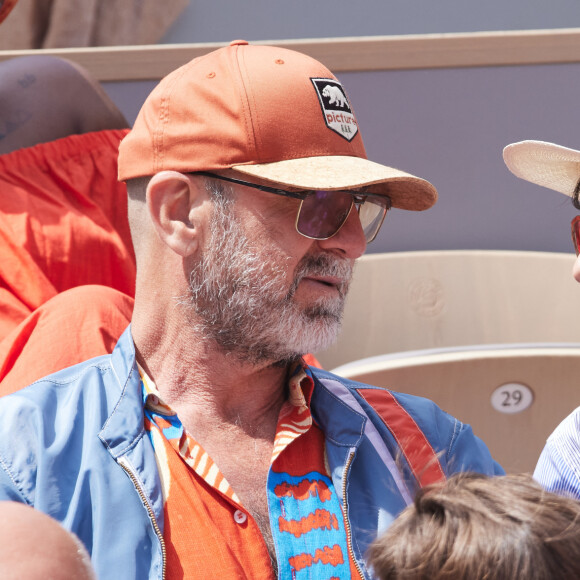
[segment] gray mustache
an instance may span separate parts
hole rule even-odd
[[[293,295],[297,288],[300,282],[304,277],[317,276],[329,276],[338,278],[342,281],[339,285],[339,292],[344,295],[348,289],[352,275],[353,269],[353,264],[349,261],[325,254],[321,254],[316,256],[305,256],[300,262],[297,267],[293,284],[289,296]]]

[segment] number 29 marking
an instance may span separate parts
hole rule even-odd
[[[494,390],[491,396],[491,403],[493,408],[501,413],[512,414],[520,412],[528,408],[532,403],[534,398],[532,390],[526,385],[519,383],[507,383],[500,386]]]

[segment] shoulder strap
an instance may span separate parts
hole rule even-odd
[[[356,390],[374,410],[391,433],[397,442],[417,481],[421,487],[432,483],[443,482],[446,478],[436,453],[425,435],[413,418],[401,405],[391,392],[385,389],[371,388],[360,388]]]

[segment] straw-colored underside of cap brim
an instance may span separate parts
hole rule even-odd
[[[308,189],[321,189],[328,190],[349,189],[370,186],[370,191],[390,196],[393,207],[410,210],[424,210],[429,208],[437,201],[437,192],[434,186],[427,181],[402,171],[361,158],[345,156],[321,156],[287,160],[273,163],[253,165],[237,165],[232,167],[235,171],[283,185]]]
[[[551,143],[540,141],[527,140],[509,145],[504,148],[503,157],[507,167],[515,175],[520,178],[567,195],[572,196],[577,183],[580,178],[580,151],[572,149]]]

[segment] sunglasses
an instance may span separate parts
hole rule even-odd
[[[356,207],[367,243],[373,242],[380,229],[386,214],[391,205],[390,199],[386,196],[363,192],[359,190],[340,190],[336,191],[320,190],[306,190],[295,192],[279,189],[218,175],[208,172],[196,172],[196,174],[253,188],[266,192],[301,200],[297,215],[295,226],[298,233],[310,239],[325,240],[330,238],[337,234],[347,220],[353,206]]]
[[[580,215],[575,217],[574,217],[571,223],[571,227],[572,239],[577,257],[580,253]]]

